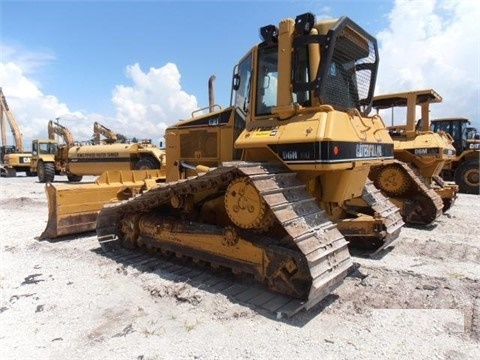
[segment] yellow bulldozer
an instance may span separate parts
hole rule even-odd
[[[49,221],[41,239],[90,230],[94,218],[100,246],[107,252],[120,247],[149,249],[164,254],[174,254],[207,264],[229,268],[235,273],[249,274],[272,290],[296,300],[294,312],[315,305],[341,283],[352,264],[347,241],[367,244],[377,252],[397,238],[403,223],[399,209],[380,193],[368,179],[371,166],[394,163],[394,145],[380,116],[367,116],[371,108],[379,59],[376,39],[347,17],[315,22],[313,14],[307,13],[260,29],[262,41],[245,54],[234,68],[230,106],[223,109],[211,101],[208,107],[192,113],[192,117],[178,122],[166,129],[166,165],[157,175],[133,171],[105,173],[93,184],[57,187],[48,184]]]
[[[455,149],[451,138],[444,133],[435,133],[431,131],[430,126],[429,110],[430,104],[442,102],[441,96],[432,89],[420,90],[381,95],[374,97],[373,106],[377,111],[388,109],[392,111],[392,118],[395,114],[393,110],[398,107],[406,110],[406,125],[393,125],[387,128],[394,141],[395,163],[372,167],[369,176],[376,186],[401,209],[403,218],[406,223],[421,225],[426,225],[431,223],[439,216],[450,208],[456,198],[459,186],[453,185],[448,185],[441,179],[440,174],[443,167],[455,158]],[[417,121],[416,110],[419,106],[421,110],[421,119]]]
[[[112,141],[115,135],[112,131],[97,123],[94,124],[94,140],[103,135],[107,137],[106,143],[92,144],[84,144],[74,141],[72,134],[65,126],[50,120],[48,124],[49,139],[37,139],[32,142],[32,148],[33,154],[31,164],[31,171],[37,173],[39,182],[53,182],[55,175],[66,175],[69,181],[74,182],[81,181],[84,175],[100,175],[106,171],[116,171],[160,169],[165,163],[165,150],[159,148],[155,145],[148,142],[124,143],[119,143]],[[59,143],[55,138],[57,134],[63,139],[63,143]]]

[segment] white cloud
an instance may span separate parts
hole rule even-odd
[[[122,85],[116,86],[112,99],[117,111],[116,119],[125,126],[125,134],[135,132],[135,137],[144,134],[155,134],[159,136],[164,134],[165,128],[183,118],[189,117],[191,112],[197,108],[197,101],[195,97],[181,90],[180,80],[181,76],[179,71],[175,64],[169,63],[160,68],[150,68],[148,72],[144,73],[138,64],[127,66],[127,75],[133,82],[133,86],[129,87]]]
[[[25,49],[20,45],[15,45],[15,46],[4,44],[0,44],[0,54],[2,54],[2,62],[5,63],[9,62],[13,62],[20,68],[24,74],[32,74],[39,70],[46,64],[50,63],[55,60],[55,56],[49,51],[33,51]]]
[[[476,122],[477,127],[480,127],[479,111],[480,85],[480,24],[478,20],[480,15],[480,3],[473,0],[458,1],[414,0],[397,0],[389,16],[390,26],[377,35],[380,47],[380,69],[377,83],[376,94],[434,88],[442,97],[444,102],[431,106],[431,117],[459,116],[467,117]]]
[[[322,6],[321,7],[317,13],[315,15],[316,21],[319,21],[327,19],[331,19],[332,17],[331,12],[332,14],[332,9],[330,6],[326,5]]]
[[[182,118],[189,117],[190,113],[197,108],[197,102],[195,97],[181,90],[180,79],[180,74],[175,64],[168,64],[160,68],[150,68],[148,72],[144,73],[138,64],[127,66],[126,73],[133,83],[131,87],[124,85],[117,85],[113,91],[112,101],[116,109],[116,116],[112,118],[98,114],[71,110],[55,96],[43,94],[41,90],[41,85],[25,74],[22,66],[32,70],[39,62],[31,52],[28,56],[18,56],[23,59],[30,59],[31,63],[23,62],[17,63],[12,61],[0,63],[0,75],[2,82],[3,91],[9,106],[16,119],[23,137],[24,148],[30,149],[32,139],[46,137],[48,120],[59,117],[61,124],[67,126],[77,141],[90,140],[93,134],[93,123],[96,121],[127,137],[150,138],[156,143],[163,138],[165,128]],[[11,133],[8,128],[7,133],[7,144],[13,144]]]
[[[21,68],[16,64],[10,62],[8,63],[0,63],[0,76],[2,79],[2,89],[11,112],[15,118],[22,134],[24,147],[29,148],[33,137],[47,137],[47,124],[49,119],[52,119],[61,114],[69,113],[68,107],[64,104],[58,101],[56,97],[49,95],[44,95],[33,81],[26,76]],[[13,139],[8,128],[7,132],[7,140],[9,144],[13,144]]]
[[[475,121],[480,128],[479,110],[480,64],[480,28],[479,15],[480,3],[475,0],[456,1],[414,0],[397,0],[388,17],[389,27],[377,34],[380,47],[380,69],[376,94],[418,89],[433,88],[444,98],[443,103],[432,106],[432,117],[455,116],[465,116]],[[61,99],[61,94],[50,95],[42,93],[42,85],[34,77],[42,71],[42,67],[55,59],[55,55],[48,51],[32,52],[16,46],[2,44],[1,49],[0,76],[4,93],[21,129],[27,149],[33,138],[46,137],[48,120],[60,117],[60,122],[70,128],[76,140],[86,140],[91,138],[95,121],[129,137],[150,138],[156,142],[162,138],[166,127],[183,118],[188,118],[191,112],[197,108],[196,98],[182,90],[180,72],[176,65],[171,63],[144,71],[139,64],[127,65],[126,70],[127,83],[113,87],[111,100],[115,108],[114,116],[107,117],[101,114],[69,108]]]

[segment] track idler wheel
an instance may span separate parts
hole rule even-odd
[[[427,225],[431,223],[435,220],[437,216],[437,212],[435,207],[431,199],[423,195],[417,195],[413,200],[408,200],[404,209],[404,216],[406,217],[405,221],[412,224],[423,225]]]
[[[240,228],[256,230],[268,229],[273,223],[275,218],[268,206],[258,191],[248,178],[244,177],[233,180],[229,185],[225,194],[225,203],[226,211],[231,221]]]
[[[120,222],[120,228],[121,234],[120,239],[123,247],[129,249],[133,249],[137,246],[137,242],[139,234],[139,222],[140,214],[131,214],[124,217]]]

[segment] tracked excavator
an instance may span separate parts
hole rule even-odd
[[[455,200],[458,192],[458,185],[447,185],[440,176],[442,168],[456,157],[452,139],[444,132],[433,133],[430,128],[430,104],[439,103],[443,100],[440,95],[432,89],[428,89],[375,96],[373,106],[377,111],[389,109],[394,117],[394,108],[403,108],[406,112],[406,125],[393,125],[388,128],[394,142],[395,163],[372,167],[369,177],[380,190],[401,209],[403,218],[406,223],[420,225],[427,225],[431,223],[439,216],[450,208]],[[416,111],[418,106],[421,110],[421,119],[417,121]]]
[[[31,153],[24,151],[22,135],[18,124],[8,104],[3,92],[3,90],[0,86],[0,123],[1,139],[2,143],[0,147],[0,167],[1,175],[7,177],[15,177],[18,172],[25,172],[27,176],[35,176],[30,170]],[[6,126],[4,119],[6,117],[11,130],[15,145],[7,145]]]
[[[94,132],[93,136],[95,145],[99,145],[102,144],[102,140],[101,137],[104,136],[103,143],[111,144],[117,142],[117,134],[113,131],[101,124],[97,122],[94,122],[94,126],[93,128]]]
[[[261,28],[262,42],[251,49],[234,68],[230,106],[224,109],[212,103],[208,107],[194,112],[191,118],[177,123],[166,129],[166,165],[158,178],[146,176],[144,188],[121,186],[123,174],[116,176],[116,196],[96,214],[94,203],[88,212],[75,212],[60,204],[69,192],[66,188],[49,194],[49,225],[42,237],[55,236],[60,222],[62,230],[76,233],[85,215],[96,216],[96,230],[102,250],[111,251],[120,248],[141,248],[166,255],[173,254],[211,265],[229,268],[235,273],[248,273],[269,289],[292,298],[290,313],[315,305],[341,283],[352,264],[346,240],[366,242],[375,250],[382,249],[396,239],[403,224],[399,209],[380,193],[367,178],[371,166],[393,162],[393,143],[380,116],[367,116],[371,107],[378,66],[377,40],[347,17],[315,23],[313,15],[308,13]],[[110,180],[104,179],[87,189],[93,194],[102,194]],[[87,190],[78,186],[69,188],[72,202]]]

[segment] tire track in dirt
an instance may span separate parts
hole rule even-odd
[[[471,337],[475,340],[480,341],[480,298],[476,298],[473,304],[471,318]]]
[[[5,210],[9,209],[14,210],[35,207],[44,207],[46,203],[46,202],[26,197],[20,197],[16,198],[12,198],[2,199],[2,209]]]
[[[336,292],[339,297],[338,301],[333,306],[331,311],[341,312],[348,316],[354,316],[354,314],[362,314],[373,309],[459,309],[465,316],[465,332],[474,339],[478,339],[480,332],[480,305],[477,297],[480,292],[480,281],[476,279],[461,278],[457,279],[451,279],[420,274],[410,270],[394,270],[376,266],[360,265],[356,264],[355,268],[342,286]]]
[[[142,287],[154,297],[168,297],[180,302],[188,303],[193,306],[197,306],[203,297],[216,294],[224,295],[229,302],[247,306],[270,316],[275,315],[279,317],[295,315],[299,308],[303,308],[302,301],[272,291],[258,283],[251,276],[232,273],[229,269],[219,267],[214,269],[204,264],[191,262],[185,258],[179,258],[172,256],[167,258],[143,251],[122,249],[118,251],[105,253],[98,249],[99,255],[107,257],[117,263],[116,272],[136,279],[142,283]]]
[[[431,240],[424,240],[408,238],[404,238],[395,246],[395,252],[406,255],[416,257],[420,256],[427,257],[438,260],[454,260],[462,262],[471,262],[480,264],[480,247],[470,245],[462,243],[448,243]]]

